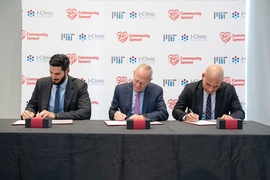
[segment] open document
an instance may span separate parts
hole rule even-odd
[[[63,125],[68,124],[66,125],[70,124],[73,124],[73,120],[72,119],[68,119],[64,120],[65,119],[61,120],[52,120],[52,125]],[[25,120],[17,120],[16,122],[12,123],[12,126],[21,125],[25,125]]]
[[[115,121],[107,120],[109,121],[104,121],[104,123],[108,126],[126,126],[126,121]],[[155,122],[150,122],[151,125],[161,125],[164,123],[157,121],[153,121]]]
[[[216,120],[198,120],[200,121],[192,122],[183,121],[184,123],[195,124],[193,125],[203,126],[216,125]]]

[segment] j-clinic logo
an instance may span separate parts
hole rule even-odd
[[[231,33],[229,32],[221,32],[220,35],[220,39],[225,43],[229,42],[231,38]]]
[[[187,34],[183,34],[182,36],[181,34],[181,40],[185,42],[187,42],[189,40],[189,36]]]
[[[79,35],[79,40],[81,41],[85,41],[86,39],[86,34],[83,33]]]
[[[135,64],[137,62],[137,58],[135,56],[131,56],[129,59],[129,61],[131,64]]]
[[[116,35],[118,40],[122,43],[124,43],[128,38],[128,33],[124,31],[124,32],[119,31],[119,33],[118,31]]]
[[[170,109],[173,109],[176,103],[177,103],[177,99],[170,99],[166,102],[168,102],[168,105]]]
[[[234,64],[238,64],[240,62],[240,58],[236,56],[232,57],[232,63]]]
[[[174,66],[179,63],[180,59],[179,61],[179,55],[177,54],[171,54],[168,56],[168,60],[170,63],[171,64]]]
[[[35,12],[33,10],[29,10],[28,12],[27,10],[27,16],[32,18],[33,17],[35,16]]]
[[[72,20],[76,18],[77,16],[77,9],[73,8],[70,8],[66,10],[66,14],[68,18]]]
[[[28,55],[26,58],[27,62],[31,62],[29,63],[34,62],[35,59],[33,55]]]
[[[236,11],[232,13],[232,17],[233,19],[237,19],[240,18],[240,13]]]
[[[66,54],[70,61],[70,63],[71,65],[75,63],[77,60],[77,55],[74,53],[69,53],[67,54]]]
[[[130,13],[130,18],[133,19],[137,18],[137,13],[133,11],[131,12]]]
[[[175,9],[170,9],[168,12],[169,18],[173,20],[174,21],[179,18],[180,14],[179,10]]]
[[[183,79],[182,81],[181,79],[181,84],[182,86],[186,86],[188,84],[188,80],[187,79]]]
[[[119,76],[117,77],[116,78],[116,83],[118,84],[122,84],[132,82],[132,79],[130,79],[125,76]]]

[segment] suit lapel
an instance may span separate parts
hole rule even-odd
[[[68,82],[66,88],[65,94],[64,107],[64,111],[68,111],[68,107],[70,103],[73,96],[74,91],[73,78],[72,79],[69,75],[68,77]]]
[[[203,94],[204,92],[202,86],[202,80],[198,85],[196,94],[197,100],[197,102],[199,113],[200,118],[202,115],[203,99]]]
[[[217,117],[219,113],[218,113],[220,109],[220,105],[221,106],[224,93],[223,92],[222,83],[220,87],[216,92],[216,96],[215,111],[215,117]]]
[[[152,90],[149,86],[149,85],[145,88],[144,97],[142,110],[142,114],[145,114],[148,108],[151,97],[151,94]]]
[[[43,95],[42,96],[42,102],[43,102],[42,104],[41,111],[45,109],[48,110],[49,105],[48,107],[48,105],[50,101],[50,98],[52,86],[51,78],[48,78],[48,81],[44,82],[42,86],[42,88],[44,91]]]
[[[132,83],[130,83],[125,90],[125,94],[126,102],[125,106],[126,110],[127,114],[126,112],[127,117],[130,117],[131,115],[132,98],[133,92],[133,88]]]

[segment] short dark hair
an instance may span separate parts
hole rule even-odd
[[[53,66],[61,66],[63,71],[64,71],[68,68],[69,68],[70,61],[68,57],[66,55],[62,54],[56,54],[52,56],[49,62],[50,65]]]

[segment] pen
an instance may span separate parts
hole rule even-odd
[[[118,110],[121,114],[123,117],[123,114],[118,106]]]
[[[194,114],[192,110],[189,108],[189,111],[193,114]]]

